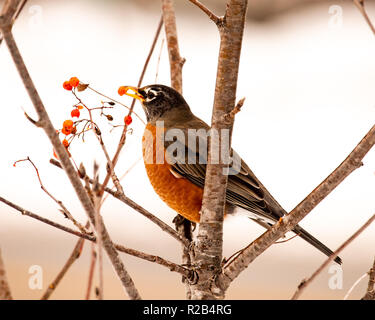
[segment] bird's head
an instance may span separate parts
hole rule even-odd
[[[148,122],[156,121],[160,119],[164,116],[171,111],[177,111],[177,112],[182,110],[190,112],[190,109],[185,100],[179,92],[170,87],[164,85],[158,84],[154,84],[152,85],[148,85],[140,88],[128,86],[124,88],[124,94],[128,95],[141,101],[144,110],[147,118]],[[128,92],[129,90],[134,92]]]

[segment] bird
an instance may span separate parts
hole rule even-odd
[[[180,93],[171,87],[160,84],[153,84],[141,87],[129,86],[124,87],[123,93],[140,101],[146,116],[147,122],[142,139],[142,148],[144,163],[147,175],[154,190],[163,201],[180,215],[192,222],[199,223],[202,202],[206,171],[208,145],[205,133],[212,129],[209,125],[193,114],[188,104]],[[240,208],[248,214],[249,218],[268,229],[282,218],[287,213],[262,184],[242,158],[239,157],[239,164],[237,170],[228,175],[228,179],[225,202],[225,215],[233,213],[236,208]],[[334,252],[300,226],[296,225],[292,231],[326,255],[329,256]],[[196,141],[192,144],[187,142],[193,133],[199,132],[195,137]],[[341,264],[341,257],[336,257],[334,262]],[[232,148],[231,155],[237,153]],[[174,133],[167,138],[167,134],[172,132]],[[191,155],[196,158],[191,160]]]

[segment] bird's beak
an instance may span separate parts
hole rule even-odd
[[[120,95],[124,95],[124,94],[128,96],[132,97],[141,101],[142,103],[145,99],[145,97],[141,94],[139,92],[139,88],[131,86],[123,86],[119,88],[118,92]],[[135,93],[129,93],[128,91],[130,90],[134,92]]]

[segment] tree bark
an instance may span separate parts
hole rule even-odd
[[[224,164],[222,158],[217,164],[212,161],[213,154],[221,154],[230,150],[230,142],[227,151],[221,149],[224,130],[228,130],[230,136],[234,121],[225,121],[225,116],[231,112],[235,106],[238,72],[247,7],[247,0],[230,0],[227,5],[226,14],[218,26],[221,37],[216,82],[214,102],[211,127],[218,132],[218,139],[210,137],[208,160],[199,228],[196,244],[193,255],[193,264],[197,266],[198,282],[192,285],[192,299],[216,299],[224,298],[225,292],[212,284],[215,279],[221,272],[222,264],[223,229],[223,222],[225,206],[225,199],[228,177],[224,170],[228,165]]]

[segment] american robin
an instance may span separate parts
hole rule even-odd
[[[126,87],[125,94],[140,100],[147,118],[147,123],[142,141],[144,162],[148,177],[155,191],[166,204],[188,220],[199,223],[205,177],[207,153],[207,144],[205,132],[210,131],[210,126],[193,114],[182,95],[172,88],[164,85],[154,84],[140,88],[134,87]],[[228,175],[228,180],[226,198],[226,214],[231,213],[235,207],[245,209],[251,219],[266,228],[271,226],[286,214],[284,210],[261,183],[243,160],[239,157],[240,165],[236,173]],[[299,236],[328,256],[332,254],[331,250],[301,227],[297,225],[293,230]],[[192,144],[188,141],[192,133],[200,133],[195,137],[200,146],[195,145],[196,141]],[[170,131],[174,139],[166,138]],[[341,260],[338,256],[335,261],[341,265]],[[183,149],[182,156],[175,153]],[[190,161],[193,153],[196,161]],[[170,148],[173,143],[175,148]],[[127,91],[132,89],[133,93]]]

